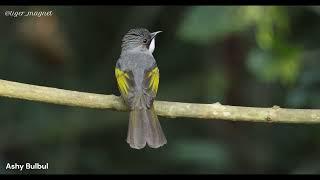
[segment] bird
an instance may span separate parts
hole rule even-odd
[[[115,66],[115,73],[118,89],[120,91],[121,97],[129,110],[129,121],[126,142],[134,149],[143,149],[147,145],[151,148],[159,148],[167,144],[167,140],[160,123],[154,108],[154,101],[157,95],[159,85],[160,75],[158,66],[153,54],[155,47],[155,40],[158,34],[163,31],[150,32],[147,28],[132,28],[122,37],[121,52]]]

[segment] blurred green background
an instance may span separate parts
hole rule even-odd
[[[157,100],[203,103],[211,103],[220,102],[221,104],[258,107],[270,107],[274,105],[290,108],[320,108],[320,102],[320,35],[320,7],[314,6],[292,7],[280,6],[103,6],[2,6],[0,18],[0,79],[45,86],[94,93],[119,95],[114,76],[114,69],[116,61],[119,56],[122,36],[131,28],[144,27],[152,31],[164,31],[158,37],[154,54],[159,66],[161,77]],[[125,141],[127,132],[128,113],[63,106],[0,97],[0,174],[33,173],[64,174],[120,174],[139,173],[172,174],[237,173],[320,173],[320,125],[286,124],[272,124],[179,118],[173,119],[159,117],[168,140],[168,145],[156,150],[148,148],[139,151],[130,148]],[[49,163],[49,171],[30,171],[4,170],[7,162],[12,163]],[[53,17],[8,17],[3,14],[6,10],[17,11],[53,11]]]

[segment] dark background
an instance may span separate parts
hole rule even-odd
[[[122,36],[131,28],[144,27],[152,31],[164,31],[158,36],[154,55],[159,66],[161,77],[157,100],[203,103],[219,103],[230,105],[261,107],[271,107],[275,105],[288,108],[320,108],[320,63],[319,56],[320,8],[316,6],[294,7],[278,6],[144,6],[30,6],[26,7],[2,6],[0,10],[0,79],[38,85],[94,93],[119,95],[114,76],[114,69],[116,61],[119,56]],[[128,113],[48,104],[0,97],[0,174],[33,173],[64,174],[113,174],[146,173],[166,174],[179,173],[199,174],[208,173],[320,173],[320,126],[299,124],[273,124],[180,118],[172,119],[159,117],[169,143],[161,149],[146,148],[140,151],[131,149],[125,141],[127,132]],[[49,170],[41,171],[30,171],[4,170],[8,163],[49,163]],[[19,11],[53,11],[53,17],[9,17],[4,15],[6,10]]]

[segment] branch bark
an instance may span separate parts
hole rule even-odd
[[[320,110],[314,109],[288,109],[275,106],[269,108],[253,107],[246,107],[222,105],[220,103],[208,104],[186,103],[162,101],[155,101],[154,104],[156,113],[160,116],[171,118],[181,117],[203,119],[216,119],[232,121],[264,122],[285,123],[320,123]],[[74,91],[33,85],[9,81],[4,80],[0,80],[0,96],[47,103],[62,105],[90,108],[107,109],[119,111],[129,111],[120,97],[113,95],[106,95]]]

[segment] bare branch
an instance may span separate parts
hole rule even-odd
[[[220,103],[208,104],[184,103],[177,102],[155,101],[155,109],[158,115],[160,116],[172,118],[178,117],[182,117],[204,119],[218,119],[232,121],[266,122],[283,123],[320,123],[320,110],[312,109],[287,109],[276,106],[269,108],[246,107],[222,105]],[[122,101],[120,97],[113,95],[106,95],[73,91],[47,87],[26,84],[3,80],[0,80],[0,96],[48,103],[88,108],[109,109],[119,111],[128,111],[128,110]]]

